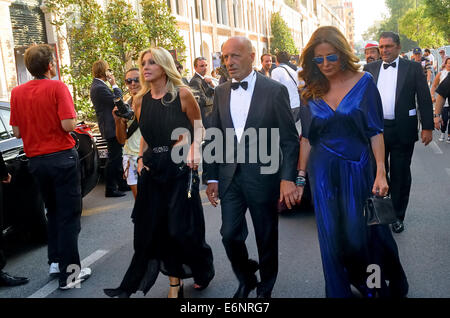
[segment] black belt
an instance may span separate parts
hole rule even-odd
[[[46,154],[30,157],[30,159],[35,158],[44,158],[51,157],[57,155],[63,154],[65,153],[69,153],[76,148],[71,148],[69,149],[57,152]]]

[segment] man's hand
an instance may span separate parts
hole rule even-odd
[[[108,81],[111,85],[112,86],[116,84],[115,78],[113,74],[109,73],[107,76],[107,79]]]
[[[422,144],[423,142],[426,147],[432,140],[432,130],[422,130],[421,134]]]
[[[8,184],[9,183],[10,183],[12,178],[10,174],[8,172],[8,176],[4,179],[3,178],[2,183]]]
[[[215,207],[217,206],[218,202],[218,183],[216,182],[210,182],[207,187],[206,192],[208,198],[211,204]]]
[[[298,200],[299,195],[297,191],[296,186],[294,182],[285,180],[281,180],[280,187],[280,196],[279,200],[281,203],[284,199],[286,205],[288,209],[292,209],[292,206],[294,206]]]
[[[205,77],[204,79],[207,84],[213,87],[214,87],[214,84],[211,78]]]

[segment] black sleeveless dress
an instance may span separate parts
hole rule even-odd
[[[143,169],[138,179],[138,193],[132,215],[134,226],[134,245],[135,253],[129,268],[119,288],[133,294],[139,289],[145,293],[152,287],[160,271],[165,275],[183,278],[193,277],[196,283],[203,286],[207,286],[214,276],[213,257],[211,249],[205,241],[205,227],[202,204],[199,192],[199,179],[196,174],[193,179],[193,188],[189,199],[187,193],[190,176],[190,169],[184,162],[176,163],[172,160],[171,153],[177,140],[172,140],[171,136],[173,131],[180,128],[193,133],[192,125],[182,109],[179,94],[173,102],[164,104],[159,100],[153,99],[150,92],[143,96],[139,125],[143,137],[148,145],[148,149],[144,154],[144,163],[150,170]],[[168,100],[171,95],[165,95],[164,100]],[[182,153],[180,146],[176,153]],[[186,147],[184,157],[186,157],[188,148]]]

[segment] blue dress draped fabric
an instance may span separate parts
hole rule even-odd
[[[363,211],[364,203],[369,196],[373,185],[375,168],[369,138],[383,132],[383,114],[381,98],[370,74],[365,73],[334,110],[322,99],[310,100],[307,106],[301,106],[302,135],[310,141],[311,149],[307,170],[312,189],[321,254],[326,286],[326,297],[353,297],[349,283],[365,285],[367,276],[366,270],[372,258],[369,251],[368,230]]]

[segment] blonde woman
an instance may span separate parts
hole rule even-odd
[[[142,52],[139,59],[140,77],[142,88],[135,98],[138,119],[142,136],[138,161],[138,192],[132,215],[134,226],[134,256],[119,288],[104,290],[109,297],[128,297],[139,289],[147,293],[154,283],[160,271],[169,277],[169,298],[183,297],[183,287],[181,279],[193,277],[195,289],[204,289],[214,276],[212,251],[205,241],[205,229],[202,205],[199,193],[199,180],[197,175],[199,140],[195,138],[190,139],[181,134],[175,136],[179,140],[172,140],[172,135],[176,129],[183,128],[190,136],[194,136],[194,128],[201,130],[201,118],[199,106],[188,87],[184,85],[170,53],[162,48],[151,48]],[[183,153],[182,148],[189,149],[182,162],[178,163],[170,157],[172,153]],[[187,192],[191,179],[194,183],[189,198]]]

